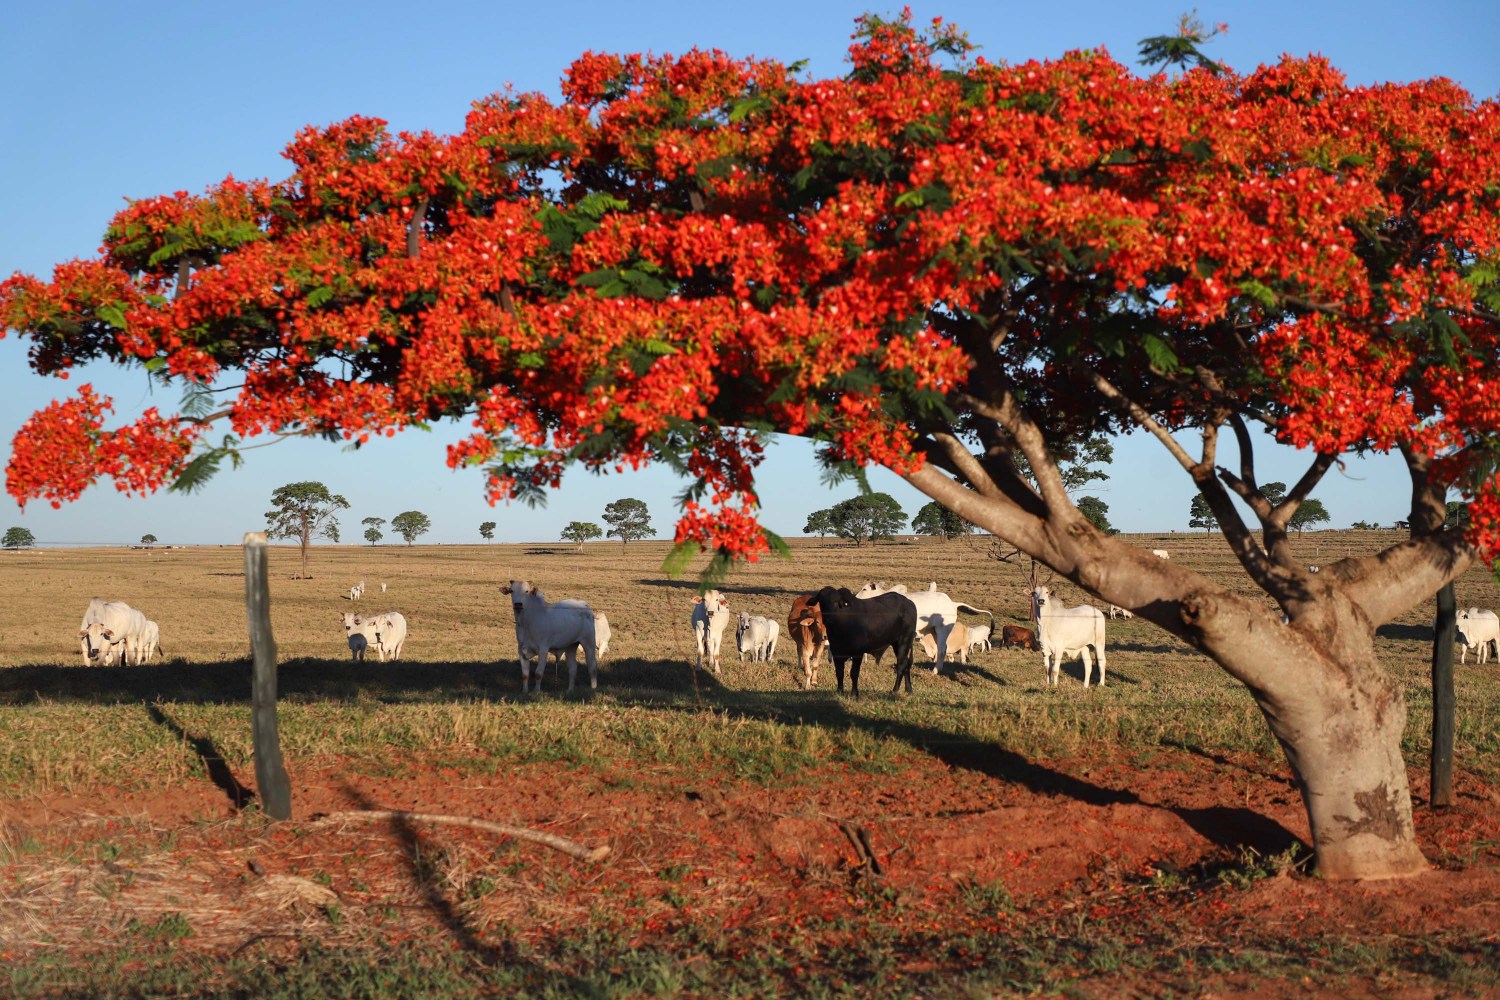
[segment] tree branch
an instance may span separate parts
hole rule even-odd
[[[431,196],[424,194],[413,209],[412,219],[408,222],[406,243],[407,247],[407,258],[414,260],[420,257],[420,241],[421,229],[425,221]]]

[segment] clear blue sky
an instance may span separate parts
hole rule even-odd
[[[866,2],[646,3],[449,4],[260,2],[253,4],[12,1],[0,13],[6,55],[0,66],[0,275],[19,270],[45,276],[56,262],[94,253],[107,221],[125,200],[181,189],[198,192],[227,175],[279,179],[288,173],[279,153],[298,128],[360,114],[385,117],[395,129],[455,132],[472,102],[506,85],[553,94],[566,64],[584,50],[680,52],[695,46],[807,63],[815,75],[839,75],[853,20],[863,10],[899,10]],[[680,484],[664,469],[595,478],[575,469],[543,510],[484,504],[479,473],[446,470],[443,444],[462,436],[462,427],[445,427],[348,452],[322,442],[287,442],[249,453],[245,468],[224,472],[199,495],[125,498],[107,482],[61,510],[0,499],[0,526],[25,525],[44,543],[124,543],[151,532],[167,543],[228,543],[262,526],[271,490],[287,482],[316,478],[349,499],[344,541],[358,541],[358,519],[418,509],[431,515],[433,542],[477,542],[480,521],[495,520],[499,540],[549,541],[572,519],[597,521],[604,504],[627,495],[647,501],[659,532],[669,536]],[[1209,51],[1241,71],[1286,54],[1323,53],[1356,82],[1450,76],[1481,98],[1500,94],[1500,3],[1462,0],[1422,6],[1389,2],[1196,2],[1202,21],[1231,25]],[[1100,46],[1132,65],[1140,37],[1171,31],[1189,1],[1028,3],[915,3],[917,19],[941,15],[964,26],[989,59],[1014,61]],[[1117,527],[1130,532],[1184,529],[1192,487],[1159,445],[1138,435],[1118,442],[1111,480],[1099,490]],[[10,335],[0,342],[0,462],[8,460],[12,435],[30,413],[85,380],[115,397],[118,415],[176,403],[176,395],[153,397],[143,373],[96,365],[63,383],[30,374],[21,345]],[[760,478],[766,525],[783,534],[799,534],[808,513],[853,494],[852,485],[830,492],[819,485],[811,451],[803,441],[783,441],[774,448]],[[1331,474],[1318,492],[1340,527],[1358,518],[1389,522],[1406,514],[1409,494],[1398,461],[1377,458]],[[875,469],[872,484],[897,496],[910,516],[925,500],[892,475]],[[1262,459],[1262,479],[1295,480],[1303,461],[1294,455]]]

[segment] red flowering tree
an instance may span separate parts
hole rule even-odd
[[[1208,65],[1175,75],[1137,76],[1100,51],[1010,66],[977,60],[954,28],[863,19],[843,78],[805,80],[783,65],[697,51],[677,58],[586,54],[567,71],[562,102],[504,92],[477,103],[458,136],[391,134],[373,118],[303,131],[287,149],[291,178],[134,202],[113,221],[98,258],[59,266],[49,283],[18,275],[0,287],[0,317],[32,340],[32,365],[47,374],[95,357],[135,362],[195,388],[187,412],[105,429],[108,402],[88,389],[37,414],[18,434],[6,485],[15,498],[68,501],[102,474],[131,492],[198,475],[255,434],[292,432],[359,439],[443,417],[473,420],[474,434],[449,452],[449,464],[484,466],[491,500],[538,497],[574,462],[595,468],[668,461],[694,483],[675,533],[681,546],[752,559],[771,544],[755,520],[754,476],[766,431],[812,437],[836,465],[880,464],[1107,602],[1131,609],[1209,655],[1256,697],[1304,792],[1319,869],[1328,877],[1392,877],[1422,870],[1400,742],[1406,714],[1400,690],[1374,656],[1373,632],[1500,547],[1500,340],[1496,288],[1500,219],[1500,112],[1444,80],[1354,88],[1322,59],[1289,59],[1242,76]],[[1098,531],[1070,501],[1058,470],[1090,436],[1132,428],[1157,436],[1202,493],[1261,599],[1252,599]],[[1377,555],[1305,571],[1288,548],[1287,522],[1341,453],[1399,450],[1413,483],[1412,538]],[[1259,490],[1253,450],[1260,433],[1309,451],[1307,473],[1274,505]],[[1472,498],[1470,528],[1445,531],[1443,499],[1451,487]],[[219,408],[207,404],[209,381],[233,368],[244,385]],[[1217,446],[1232,434],[1238,457],[1221,466]],[[218,419],[231,431],[216,443],[204,433]]]

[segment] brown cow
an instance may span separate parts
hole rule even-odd
[[[1040,646],[1033,631],[1024,627],[1011,625],[1007,625],[1002,628],[1001,647],[1005,649],[1017,647],[1028,650],[1040,650]]]
[[[816,686],[818,665],[828,645],[827,636],[819,606],[815,603],[814,595],[803,595],[795,599],[788,616],[788,630],[797,650],[798,661],[803,671],[803,688],[809,690]]]

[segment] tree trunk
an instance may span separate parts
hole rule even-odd
[[[1406,766],[1400,747],[1407,716],[1402,691],[1375,659],[1372,634],[1352,615],[1339,621],[1324,622],[1321,629],[1281,626],[1286,642],[1256,638],[1260,657],[1286,657],[1267,670],[1257,670],[1250,687],[1293,772],[1308,815],[1317,872],[1328,879],[1378,879],[1408,876],[1428,868],[1417,843]],[[1234,663],[1221,661],[1233,673],[1244,678]]]
[[[1433,707],[1429,805],[1435,809],[1452,805],[1455,700],[1452,658],[1455,640],[1456,608],[1454,585],[1450,582],[1438,591],[1431,670]]]

